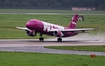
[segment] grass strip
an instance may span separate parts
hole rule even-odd
[[[14,52],[0,52],[0,65],[3,66],[55,66],[53,65],[58,66],[103,66],[105,65],[104,61],[105,63],[105,57],[103,56],[97,56],[94,58],[89,57],[91,56],[79,55],[75,55],[61,54],[49,54],[35,53],[28,53]]]
[[[60,50],[68,50],[81,51],[94,51],[101,52],[105,52],[105,46],[46,46],[45,48],[55,49]]]

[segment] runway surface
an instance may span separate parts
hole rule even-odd
[[[10,51],[25,52],[33,52],[44,53],[48,53],[63,54],[73,54],[84,55],[97,54],[95,55],[105,56],[105,52],[96,52],[82,51],[76,51],[66,50],[62,50],[48,49],[43,47],[46,46],[80,46],[87,45],[85,46],[90,45],[105,45],[105,40],[93,40],[95,41],[91,40],[79,40],[81,39],[77,40],[73,40],[63,39],[63,41],[61,42],[57,42],[56,39],[45,39],[45,41],[43,42],[41,42],[37,39],[1,39],[0,42],[0,51]]]

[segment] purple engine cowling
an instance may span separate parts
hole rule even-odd
[[[52,34],[54,34],[54,36],[59,37],[63,37],[65,35],[60,31],[56,31]]]

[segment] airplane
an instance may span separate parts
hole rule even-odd
[[[42,37],[44,33],[45,34],[51,36],[59,37],[57,39],[58,42],[62,42],[62,38],[65,37],[75,36],[76,35],[80,33],[85,33],[85,31],[92,30],[94,30],[94,28],[76,28],[76,26],[79,16],[80,15],[76,14],[72,17],[72,19],[68,27],[64,27],[59,25],[54,24],[39,20],[35,19],[33,19],[29,20],[26,24],[26,25],[25,29],[24,27],[15,27],[19,29],[25,30],[28,35],[28,36],[32,36],[32,37],[37,35],[38,32],[40,35],[39,41],[44,41],[44,38]]]

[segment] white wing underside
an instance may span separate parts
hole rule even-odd
[[[25,30],[29,30],[29,31],[31,30],[25,27],[15,27],[18,29]]]

